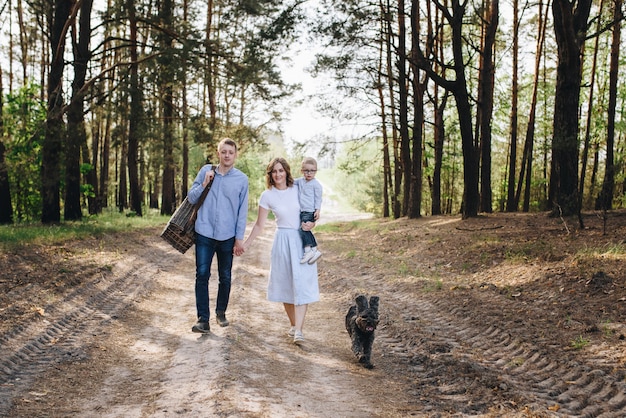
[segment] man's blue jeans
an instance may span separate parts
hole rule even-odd
[[[224,241],[220,241],[196,234],[195,242],[196,262],[196,273],[195,290],[197,313],[198,318],[204,321],[208,321],[210,317],[209,308],[209,291],[208,286],[211,273],[211,267],[214,255],[217,255],[219,281],[216,305],[216,312],[224,313],[227,309],[231,287],[232,268],[233,260],[233,250],[235,241],[234,237]]]

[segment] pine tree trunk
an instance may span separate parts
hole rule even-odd
[[[172,44],[173,40],[168,31],[163,31],[160,42],[163,52],[159,60],[161,103],[163,110],[163,161],[164,165],[162,179],[162,198],[161,215],[172,215],[176,207],[175,184],[174,139],[173,129],[174,115],[173,88],[172,83],[173,79],[171,66],[175,64],[171,60]],[[161,5],[160,16],[161,21],[165,29],[171,26],[173,12],[172,7],[173,7],[172,0],[164,0]]]
[[[462,45],[463,43],[462,24],[465,17],[465,6],[457,0],[452,0],[453,14],[450,22],[451,26],[452,45],[454,62],[453,67],[456,78],[452,91],[455,98],[459,120],[461,138],[462,144],[464,189],[463,194],[462,215],[463,219],[477,216],[479,208],[479,154],[474,142],[472,130],[472,115],[465,72],[464,57]]]
[[[589,96],[587,106],[587,115],[584,140],[583,144],[581,160],[581,166],[579,184],[579,196],[581,203],[581,209],[583,206],[586,174],[590,143],[591,128],[593,117],[594,98],[596,73],[600,36],[596,36],[592,61],[592,67],[590,72],[589,89]],[[596,23],[596,29],[599,34],[601,30],[601,27],[604,23],[600,18]],[[602,13],[604,1],[600,0],[599,11]]]
[[[141,136],[141,122],[143,113],[141,88],[139,84],[138,66],[137,37],[137,20],[135,14],[135,7],[134,0],[128,0],[127,5],[130,29],[130,56],[131,60],[130,69],[130,111],[128,141],[128,173],[130,192],[130,209],[138,216],[142,216],[142,193],[139,180],[139,139]]]
[[[408,217],[414,219],[421,216],[422,184],[422,144],[424,117],[424,97],[426,85],[426,81],[421,82],[419,78],[420,70],[412,59],[411,66],[413,76],[411,81],[413,89],[413,120],[414,120],[411,143],[412,143],[411,160],[411,176],[407,178],[407,182],[410,178],[410,197],[408,203]],[[412,1],[411,10],[411,28],[412,56],[416,55],[419,44],[420,29],[419,18],[419,1]]]
[[[389,142],[387,126],[388,125],[385,98],[384,93],[383,70],[385,59],[385,51],[389,49],[388,38],[384,19],[385,13],[384,7],[381,2],[380,6],[381,10],[381,25],[380,29],[381,33],[379,44],[379,53],[377,79],[377,89],[380,107],[381,123],[382,146],[383,162],[383,190],[382,215],[387,219],[390,215],[390,210],[389,193],[392,181],[391,172],[389,146]]]
[[[9,224],[13,223],[13,216],[12,203],[8,173],[5,161],[6,148],[0,137],[0,224]],[[3,132],[3,101],[4,93],[2,79],[2,70],[0,67],[0,132]]]
[[[448,94],[445,94],[440,104],[438,97],[439,88],[435,89],[433,104],[435,108],[434,121],[434,157],[433,180],[431,211],[433,216],[442,214],[441,197],[441,184],[443,161],[443,154],[445,139],[444,108],[446,107]]]
[[[205,87],[208,96],[209,114],[209,129],[211,137],[213,136],[217,123],[216,87],[215,84],[214,63],[215,57],[219,53],[215,49],[216,44],[212,39],[212,28],[214,1],[212,0],[208,0],[207,9],[206,37],[205,39],[207,60],[206,58],[205,77]],[[203,100],[203,104],[207,101]]]
[[[393,33],[393,29],[391,23],[391,19],[387,19],[386,44],[386,56],[387,86],[389,97],[389,102],[392,138],[393,162],[393,177],[389,184],[391,192],[391,204],[393,217],[397,219],[401,216],[400,194],[402,178],[402,174],[399,148],[400,150],[400,143],[398,139],[398,135],[395,97],[394,82],[394,74],[392,60],[394,52],[394,47],[392,43]],[[390,10],[389,1],[387,4],[387,10]]]
[[[72,84],[72,98],[68,108],[68,134],[66,139],[65,162],[65,193],[64,216],[65,220],[77,220],[82,219],[81,197],[81,183],[80,158],[82,145],[86,143],[87,138],[84,120],[84,100],[85,94],[83,90],[85,83],[87,67],[91,57],[91,53],[89,49],[91,33],[91,20],[92,0],[84,0],[81,4],[78,36],[73,32],[74,46],[73,50],[74,54],[74,80]],[[74,25],[72,32],[76,29]],[[78,42],[74,41],[78,38]]]
[[[63,77],[66,28],[66,23],[69,17],[74,2],[66,0],[55,0],[53,15],[53,21],[51,25],[50,44],[52,55],[47,87],[48,103],[45,137],[43,146],[41,176],[42,182],[42,223],[47,224],[60,222],[60,197],[61,159],[63,143],[65,136],[65,128],[62,116],[63,101],[62,86]]]
[[[607,147],[606,154],[605,173],[601,191],[596,202],[596,209],[605,210],[611,210],[612,206],[613,194],[615,182],[615,164],[614,159],[615,125],[616,106],[618,90],[617,86],[618,82],[619,58],[621,35],[621,23],[623,19],[622,8],[622,0],[614,0],[614,17],[613,22],[618,22],[613,25],[613,32],[611,50],[611,56],[609,74],[609,99],[607,113]]]
[[[182,126],[182,156],[181,189],[180,197],[181,201],[187,196],[187,192],[189,188],[188,182],[189,172],[189,138],[188,119],[187,84],[187,76],[186,65],[184,65],[182,71],[182,114],[181,118]],[[189,7],[188,0],[184,0],[183,9],[183,19],[186,23],[188,20],[188,11]],[[186,47],[185,49],[182,61],[186,63],[188,59]]]
[[[408,94],[406,64],[407,60],[406,53],[406,31],[404,7],[404,0],[398,0],[398,45],[397,56],[398,80],[397,85],[399,100],[399,116],[400,148],[400,158],[398,162],[399,178],[396,178],[396,182],[403,185],[402,190],[402,195],[403,199],[400,213],[395,215],[403,216],[407,215],[410,192],[411,172],[411,166],[410,143],[408,125]]]
[[[480,211],[492,214],[491,158],[491,144],[492,140],[491,135],[491,124],[493,113],[494,77],[495,70],[493,59],[499,13],[499,0],[491,0],[487,13],[485,21],[486,26],[481,59],[482,63],[481,68],[481,73],[479,77],[480,90],[479,105],[481,109],[479,122],[481,163],[481,176]]]
[[[519,179],[515,195],[514,207],[518,208],[521,195],[522,185],[525,184],[523,206],[523,211],[528,213],[530,202],[530,192],[532,169],[532,156],[534,147],[536,114],[538,90],[541,67],[541,58],[545,40],[547,16],[549,9],[547,6],[542,12],[543,5],[540,1],[538,4],[538,30],[539,38],[537,41],[535,59],[534,75],[530,108],[523,150],[522,160]]]
[[[506,212],[516,212],[518,207],[515,197],[515,178],[517,163],[518,122],[518,95],[519,91],[518,78],[518,72],[519,66],[518,62],[519,50],[519,19],[518,14],[519,4],[519,0],[513,0],[513,24],[512,67],[511,92],[512,99],[510,121],[510,141],[507,189]]]
[[[572,4],[567,0],[554,0],[552,7],[558,54],[557,75],[555,97],[555,107],[553,124],[552,157],[550,172],[549,199],[553,215],[567,216],[580,214],[580,201],[578,195],[578,113],[580,98],[582,56],[582,49],[587,29],[587,22],[592,0],[580,0],[577,4],[576,9],[572,11]]]

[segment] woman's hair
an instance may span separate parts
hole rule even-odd
[[[269,190],[273,186],[275,186],[274,181],[272,177],[272,172],[277,164],[281,164],[285,171],[286,175],[286,183],[287,187],[293,186],[294,182],[289,164],[284,158],[280,157],[276,157],[271,160],[267,167],[266,172],[266,185]]]

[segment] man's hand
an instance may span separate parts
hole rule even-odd
[[[208,185],[213,178],[215,174],[215,172],[214,170],[210,170],[205,174],[205,178],[202,185],[204,189],[207,185]]]
[[[245,249],[243,245],[243,241],[238,239],[235,240],[235,245],[233,251],[234,255],[237,256],[241,256],[245,251]]]

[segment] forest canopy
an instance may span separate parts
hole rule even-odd
[[[581,210],[610,210],[626,205],[624,113],[626,95],[621,34],[624,18],[623,0],[481,1],[476,0],[371,2],[366,1],[174,0],[6,0],[0,9],[0,223],[40,221],[44,223],[77,220],[111,207],[140,216],[149,208],[169,216],[183,199],[199,166],[213,158],[220,138],[231,137],[241,145],[239,167],[251,177],[252,196],[260,194],[263,169],[271,154],[282,153],[297,163],[305,155],[312,155],[337,176],[351,177],[349,189],[360,207],[388,218],[460,213],[466,218],[494,211],[546,211],[556,216],[580,215]],[[320,113],[367,126],[352,135],[330,133],[313,141],[287,144],[280,128],[295,103],[311,100]],[[293,44],[310,45],[315,54],[310,71],[333,79],[332,94],[304,98],[298,84],[288,84],[281,72]]]

